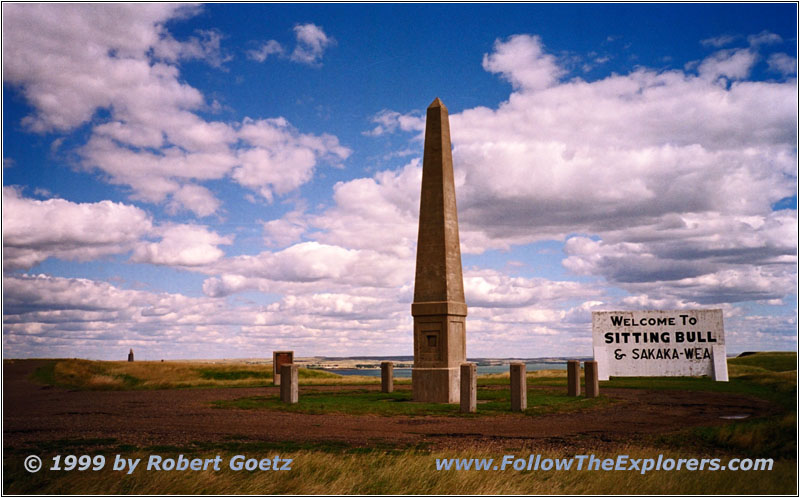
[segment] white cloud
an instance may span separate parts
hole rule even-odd
[[[583,283],[565,281],[561,282],[538,278],[511,277],[495,270],[468,270],[464,276],[464,281],[466,300],[471,308],[490,308],[495,314],[503,308],[526,308],[525,313],[535,312],[548,317],[547,321],[557,321],[564,316],[559,314],[558,318],[554,318],[557,307],[552,305],[572,299],[587,298],[598,293]],[[548,305],[555,309],[542,309]],[[530,306],[537,306],[533,309],[529,309]]]
[[[784,53],[772,53],[767,61],[769,69],[776,72],[780,73],[785,76],[792,76],[796,74],[797,70],[797,59]]]
[[[717,52],[701,62],[698,68],[698,72],[700,76],[711,80],[715,80],[720,77],[725,77],[731,80],[739,80],[746,79],[749,75],[758,58],[757,53],[748,49],[731,49]]]
[[[69,260],[86,261],[129,251],[135,243],[152,229],[152,220],[144,211],[135,207],[109,201],[94,203],[75,203],[61,199],[38,200],[22,197],[18,191],[11,187],[3,187],[3,261],[5,270],[31,267],[51,257]]]
[[[274,194],[281,195],[295,189],[309,180],[312,176],[314,167],[319,160],[340,161],[346,159],[350,153],[349,149],[340,145],[336,137],[329,135],[317,136],[299,133],[284,118],[259,120],[245,119],[238,135],[250,147],[240,147],[237,153],[237,166],[230,175],[239,183],[258,192],[268,200],[272,200]]]
[[[167,33],[162,34],[162,38],[154,48],[154,52],[156,57],[173,62],[183,59],[197,59],[204,60],[212,66],[221,69],[225,63],[233,59],[231,55],[224,54],[221,47],[221,40],[225,37],[218,30],[197,30],[199,36],[194,36],[180,43]]]
[[[4,327],[3,340],[5,353],[15,357],[72,357],[77,356],[106,359],[114,359],[115,349],[123,353],[134,346],[141,359],[207,357],[208,344],[222,343],[231,350],[230,343],[237,340],[223,341],[243,323],[255,323],[256,312],[250,309],[232,310],[222,302],[206,298],[190,298],[183,295],[123,289],[105,282],[38,275],[6,275],[4,279]],[[252,342],[257,343],[260,339],[253,337]]]
[[[25,121],[34,131],[67,130],[89,120],[97,109],[114,105],[125,109],[138,101],[154,108],[169,103],[169,108],[197,106],[203,101],[198,91],[186,85],[180,84],[163,64],[148,65],[147,51],[159,45],[163,33],[162,22],[196,8],[177,4],[150,4],[144,5],[122,4],[15,4],[4,7],[3,24],[4,41],[3,62],[5,82],[20,87],[37,112]]]
[[[249,50],[246,53],[248,58],[263,63],[269,56],[274,55],[283,58],[287,58],[294,62],[311,66],[320,66],[324,53],[327,48],[336,44],[336,40],[327,35],[321,27],[312,23],[294,25],[293,31],[296,39],[295,47],[290,54],[278,40],[269,40],[265,42],[261,42],[258,48]]]
[[[751,46],[766,45],[774,44],[779,43],[783,41],[782,37],[774,33],[765,30],[758,34],[748,36],[747,39]]]
[[[247,57],[258,62],[264,62],[269,56],[274,54],[279,55],[284,55],[284,49],[280,43],[275,40],[269,40],[269,41],[262,43],[259,48],[247,51]]]
[[[777,298],[790,293],[796,243],[796,214],[792,211],[772,212],[772,204],[795,193],[796,92],[792,84],[739,81],[724,87],[707,78],[678,71],[656,72],[641,68],[627,75],[615,75],[589,83],[580,79],[559,83],[550,79],[552,86],[522,85],[497,109],[475,108],[450,116],[463,253],[476,253],[544,240],[567,240],[566,268],[578,274],[599,277],[636,295],[647,294],[652,303],[723,303]],[[272,222],[271,228],[292,228],[292,239],[304,237],[340,247],[377,252],[407,267],[413,267],[419,200],[420,162],[416,158],[403,168],[336,184],[333,206],[318,215],[306,214]],[[465,279],[470,304],[497,312],[504,307],[523,310],[510,321],[550,317],[549,327],[559,327],[552,313],[570,299],[588,298],[622,306],[626,303],[591,293],[586,285],[571,286],[579,292],[550,307],[542,307],[543,296],[526,287],[475,276]],[[400,113],[381,113],[378,122],[382,132],[396,123]],[[571,284],[538,281],[532,287],[569,289]],[[581,309],[563,316],[564,324],[589,315]],[[238,282],[241,288],[269,287],[252,279]],[[737,72],[718,68],[711,73],[734,76]],[[715,53],[706,67],[723,60]],[[528,62],[537,67],[542,61],[529,57]],[[742,276],[754,278],[749,286]],[[526,71],[522,62],[514,70]],[[524,37],[526,45],[536,38]]]
[[[793,83],[735,81],[729,86],[716,84],[713,77],[745,78],[758,53],[743,50],[717,52],[704,61],[699,75],[678,71],[658,72],[640,68],[627,75],[614,75],[592,82],[575,79],[559,84],[553,75],[546,84],[521,84],[525,76],[503,76],[520,81],[511,97],[495,110],[481,107],[450,115],[463,252],[476,253],[544,240],[569,238],[567,267],[578,273],[603,278],[634,293],[647,292],[673,302],[733,302],[782,296],[792,291],[788,284],[794,262],[796,212],[772,212],[772,204],[796,193],[796,90]],[[320,215],[303,217],[306,234],[330,244],[373,250],[411,261],[414,253],[419,189],[419,163],[413,162],[401,169],[335,185],[334,206]],[[535,37],[524,36],[497,43],[497,53],[485,56],[487,70],[504,71],[504,60],[513,54],[534,52],[507,67],[524,75],[530,65],[534,73],[554,62]],[[397,126],[398,112],[378,114],[376,135]],[[759,277],[753,288],[718,282],[742,282],[729,272]],[[774,293],[763,293],[760,282],[772,282]],[[571,236],[578,233],[595,235],[594,239]],[[545,74],[556,75],[562,71],[551,67]]]
[[[183,207],[191,211],[200,217],[205,217],[214,214],[218,210],[220,203],[212,193],[206,188],[199,185],[185,184],[172,194],[173,201],[169,207],[176,212]]]
[[[131,187],[133,199],[165,204],[169,213],[185,209],[199,216],[214,214],[222,203],[196,182],[229,177],[269,198],[287,193],[310,179],[318,162],[330,159],[335,163],[346,158],[350,152],[331,135],[307,135],[293,129],[283,118],[227,123],[204,120],[198,113],[211,108],[199,91],[184,82],[175,63],[181,59],[200,58],[219,68],[230,58],[221,49],[222,34],[213,30],[200,31],[186,40],[178,41],[165,29],[166,22],[199,12],[197,6],[157,4],[139,5],[107,4],[16,4],[3,9],[3,62],[5,82],[20,89],[35,111],[23,121],[34,132],[68,132],[88,122],[91,127],[90,139],[77,149],[82,167],[103,172],[110,183]],[[305,63],[318,64],[325,48],[334,43],[319,27],[309,24],[295,27],[299,45],[292,56]],[[251,130],[259,128],[278,137],[268,141]],[[108,110],[108,117],[98,118],[97,111]],[[267,50],[276,50],[276,45],[267,43]]]
[[[499,73],[517,89],[536,90],[547,88],[555,84],[560,76],[564,74],[564,70],[557,65],[555,56],[545,53],[539,36],[521,35],[514,35],[505,40],[499,39],[495,41],[494,50],[491,54],[484,54],[483,61],[483,69],[495,73]]]
[[[335,184],[333,197],[335,205],[320,215],[308,218],[309,225],[319,230],[314,236],[322,242],[384,253],[405,259],[413,258],[416,241],[419,206],[419,187],[421,180],[421,166],[419,160],[415,159],[399,170],[378,172],[373,178],[362,178]]]
[[[276,252],[266,251],[256,255],[246,255],[227,258],[197,270],[220,277],[208,278],[202,287],[207,295],[218,297],[241,291],[258,289],[267,292],[306,289],[303,292],[325,290],[344,290],[365,287],[390,288],[403,286],[413,272],[413,262],[392,258],[374,251],[353,249],[313,241],[299,243]],[[304,284],[315,284],[311,287]],[[292,284],[300,284],[299,288]]]
[[[791,293],[797,284],[793,269],[796,263],[797,218],[795,214],[783,211],[760,217],[737,217],[713,215],[675,217],[670,224],[617,230],[608,233],[605,240],[594,240],[584,237],[573,237],[567,240],[565,251],[569,256],[563,261],[566,267],[579,274],[604,276],[607,281],[635,293],[646,293],[650,299],[677,299],[704,304],[714,304],[779,298]]]
[[[131,260],[135,262],[182,267],[208,265],[222,258],[225,254],[218,246],[231,244],[234,237],[218,235],[203,226],[188,224],[167,224],[155,225],[149,215],[137,207],[109,201],[93,203],[76,203],[61,199],[36,200],[24,197],[13,187],[3,187],[3,228],[4,270],[28,269],[49,258],[76,261],[85,261],[133,251]],[[151,237],[161,238],[158,242],[146,242]]]
[[[162,237],[159,242],[139,244],[134,251],[131,260],[135,262],[174,266],[195,266],[211,264],[221,259],[225,253],[217,246],[230,244],[234,241],[232,236],[221,236],[213,232],[209,231],[207,227],[195,225],[163,225],[155,232]]]
[[[411,131],[420,132],[420,139],[425,126],[425,118],[418,113],[414,112],[405,114],[389,110],[383,110],[371,118],[371,121],[377,125],[371,130],[362,133],[368,136],[379,136],[388,133],[392,133],[399,129],[402,131]]]
[[[708,38],[700,41],[701,45],[708,47],[720,48],[726,45],[728,45],[737,40],[740,36],[730,35],[720,35],[720,36]]]
[[[322,28],[312,23],[297,25],[293,28],[296,36],[297,44],[289,58],[293,61],[310,65],[319,65],[326,48],[335,44],[335,40],[324,33]]]
[[[517,277],[494,270],[468,268],[464,271],[469,317],[470,354],[590,354],[588,324],[591,310],[607,307],[681,307],[712,304],[726,309],[726,327],[750,342],[758,334],[773,335],[775,344],[793,344],[785,321],[758,320],[752,333],[734,302],[783,300],[796,289],[796,211],[772,212],[772,204],[796,193],[796,84],[746,81],[759,48],[717,52],[698,65],[698,72],[638,70],[593,81],[561,79],[565,71],[534,36],[520,35],[497,41],[493,52],[484,56],[484,68],[512,82],[515,90],[497,109],[478,107],[451,116],[462,247],[467,254],[549,239],[566,240],[567,269],[594,278],[588,283]],[[200,224],[153,226],[147,214],[135,207],[107,202],[84,205],[63,201],[63,211],[82,220],[106,210],[120,215],[107,218],[103,235],[88,231],[46,234],[52,202],[3,195],[31,212],[32,227],[11,227],[15,268],[26,268],[48,256],[77,260],[83,254],[118,254],[133,250],[133,262],[174,266],[206,275],[203,298],[135,291],[87,280],[12,275],[6,279],[4,347],[16,356],[45,351],[66,357],[135,343],[156,355],[207,356],[207,344],[215,344],[217,354],[241,357],[283,347],[317,354],[411,352],[411,300],[421,172],[418,158],[403,167],[335,184],[333,205],[312,212],[302,205],[282,218],[264,222],[264,237],[281,250],[226,257],[222,247],[234,241]],[[333,136],[302,133],[282,118],[245,120],[239,123],[208,122],[197,115],[205,105],[202,94],[182,83],[176,66],[135,52],[118,61],[120,50],[104,64],[122,75],[117,79],[96,71],[100,89],[82,106],[61,110],[37,105],[48,100],[35,75],[15,82],[25,88],[36,111],[29,121],[48,129],[77,126],[99,109],[110,109],[111,119],[93,126],[91,139],[81,151],[84,165],[100,169],[114,183],[131,186],[135,197],[208,217],[221,207],[203,182],[229,178],[269,199],[288,193],[309,180],[320,162],[342,162],[351,152]],[[108,89],[124,88],[126,72],[155,94],[170,94],[151,106],[99,97]],[[421,130],[421,117],[386,111],[375,116],[375,134]],[[139,24],[148,48],[167,38],[162,23],[174,10]],[[271,304],[248,305],[246,291],[260,291]],[[322,38],[310,31],[305,42],[312,57]],[[47,340],[46,350],[31,348],[31,344]]]
[[[304,207],[300,206],[279,219],[271,220],[263,223],[265,237],[264,238],[265,245],[285,247],[300,241],[301,237],[309,227],[304,212]]]

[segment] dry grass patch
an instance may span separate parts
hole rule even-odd
[[[432,494],[436,495],[489,494],[794,494],[796,490],[796,466],[791,460],[777,461],[770,471],[733,472],[729,471],[652,471],[643,475],[637,471],[599,471],[576,470],[574,461],[571,470],[531,471],[500,470],[436,471],[436,459],[492,458],[494,463],[502,462],[503,454],[483,451],[429,452],[411,450],[403,452],[379,451],[364,453],[305,451],[279,454],[283,458],[293,458],[290,471],[233,471],[227,467],[234,453],[223,453],[221,471],[145,471],[147,453],[126,454],[125,458],[144,458],[132,475],[111,471],[108,467],[99,472],[41,472],[32,476],[19,469],[6,469],[12,473],[3,486],[6,493],[69,494],[396,494]],[[598,458],[615,458],[619,454],[626,454],[633,458],[657,458],[660,453],[666,458],[702,458],[698,455],[661,452],[639,448],[622,448],[616,454],[596,454]],[[546,451],[541,458],[568,458],[575,455]],[[261,454],[245,454],[249,458],[274,458],[274,451]],[[213,458],[214,454],[190,455],[190,457]],[[516,458],[528,458],[521,454]]]
[[[141,361],[137,362],[115,361],[94,361],[75,359],[65,359],[46,364],[34,373],[33,379],[42,383],[78,389],[98,390],[153,389],[233,387],[255,387],[272,386],[272,363],[219,363],[188,361],[169,361],[161,362]],[[304,385],[357,385],[380,384],[380,378],[367,376],[343,376],[325,371],[299,368],[299,384]],[[398,381],[402,384],[408,382]]]

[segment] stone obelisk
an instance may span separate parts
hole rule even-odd
[[[437,97],[427,110],[420,209],[414,299],[412,310],[414,322],[414,367],[411,372],[414,401],[456,403],[460,401],[460,364],[466,361],[465,321],[467,310],[464,295],[448,111]]]

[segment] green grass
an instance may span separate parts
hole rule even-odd
[[[738,393],[758,397],[772,402],[781,411],[775,415],[735,421],[722,425],[690,428],[675,434],[663,436],[656,439],[656,444],[676,448],[692,448],[698,451],[721,451],[756,457],[789,458],[796,456],[797,446],[797,428],[796,415],[797,397],[796,368],[797,354],[792,352],[767,352],[754,354],[743,357],[728,359],[730,382],[716,382],[707,378],[616,378],[600,384],[609,387],[626,387],[660,389]]]
[[[783,372],[797,370],[797,354],[794,352],[759,352],[747,356],[728,359],[728,365],[737,367],[740,366],[748,366],[776,372]]]
[[[237,380],[254,378],[253,379],[273,379],[273,371],[235,370],[224,370],[208,368],[197,369],[197,370],[201,378],[205,379],[222,380]]]
[[[57,362],[56,360],[46,362],[43,366],[37,368],[32,374],[31,379],[41,384],[48,385],[56,385],[57,383],[55,373],[55,366]]]
[[[392,416],[398,415],[413,416],[464,416],[469,417],[504,414],[510,413],[510,394],[509,390],[489,389],[478,389],[478,412],[474,414],[461,414],[458,404],[448,404],[413,402],[411,391],[396,391],[392,393],[385,393],[363,390],[355,390],[332,392],[316,392],[302,393],[297,404],[287,404],[280,401],[279,396],[257,396],[213,402],[215,407],[222,408],[273,410],[312,414],[337,413],[352,415],[369,415]],[[558,391],[528,390],[528,408],[524,414],[529,415],[590,409],[607,404],[611,401],[602,396],[597,398],[570,397]]]
[[[796,380],[796,369],[797,354],[793,352],[771,353],[756,353],[745,357],[728,359],[729,382],[717,382],[707,377],[616,377],[600,383],[601,388],[624,388],[666,390],[701,391],[744,394],[758,397],[783,405],[786,409],[796,406],[797,385]]]

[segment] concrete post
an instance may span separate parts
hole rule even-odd
[[[280,397],[282,402],[292,404],[297,403],[299,399],[298,376],[298,365],[291,363],[293,364],[285,364],[281,365],[281,376]]]
[[[568,396],[579,396],[581,391],[580,386],[580,362],[577,360],[569,360],[567,363],[567,386]]]
[[[526,365],[525,363],[519,362],[511,362],[510,367],[511,406],[511,411],[524,411],[527,407]]]
[[[599,396],[599,386],[598,365],[598,361],[586,361],[584,366],[586,397],[590,398]]]
[[[460,411],[463,413],[475,413],[477,409],[477,382],[476,367],[475,363],[462,363],[460,367]]]
[[[381,362],[380,366],[381,368],[381,392],[385,393],[389,393],[393,392],[393,362]]]

